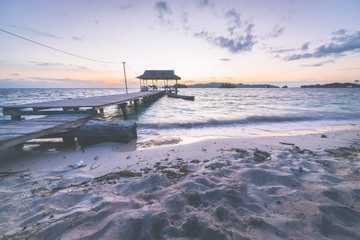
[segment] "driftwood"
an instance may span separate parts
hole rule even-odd
[[[133,140],[137,138],[137,126],[135,122],[123,121],[105,121],[91,120],[85,124],[80,127],[79,131],[78,140],[81,145],[88,145],[103,142],[107,142],[111,141],[128,143]]]

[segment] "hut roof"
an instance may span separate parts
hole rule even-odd
[[[178,76],[174,74],[174,70],[145,70],[144,74],[141,75],[136,78],[143,79],[158,79],[167,80],[176,79],[180,80],[181,78]]]

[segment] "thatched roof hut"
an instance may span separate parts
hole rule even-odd
[[[182,79],[178,76],[174,74],[174,70],[145,70],[144,74],[141,75],[137,77],[137,78],[145,80],[178,80]]]
[[[174,70],[145,70],[144,74],[141,75],[136,78],[140,79],[140,83],[141,91],[156,90],[158,89],[157,83],[159,79],[164,81],[164,89],[171,92],[174,89],[177,94],[177,92],[176,85],[177,85],[177,81],[181,79],[179,76],[175,75]],[[168,83],[169,80],[175,80],[176,84],[171,86]],[[152,81],[152,85],[148,85],[148,80]],[[156,84],[154,84],[154,79],[155,81]]]

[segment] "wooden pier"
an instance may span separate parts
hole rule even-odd
[[[69,128],[79,126],[94,118],[103,114],[105,108],[113,105],[117,105],[121,108],[124,118],[127,119],[127,112],[126,107],[129,102],[133,102],[135,110],[137,112],[140,99],[146,103],[156,99],[165,94],[165,91],[151,91],[147,92],[136,92],[125,94],[101,96],[75,99],[71,99],[55,101],[8,106],[0,106],[3,110],[3,115],[10,115],[12,120],[0,121],[0,149],[5,149],[23,143],[32,139],[43,137],[51,134],[58,133]],[[23,115],[46,115],[44,117],[33,119],[22,120]]]

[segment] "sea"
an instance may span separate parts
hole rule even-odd
[[[172,98],[165,96],[147,106],[140,106],[138,113],[135,112],[133,106],[129,105],[129,121],[136,121],[138,128],[139,141],[146,141],[154,138],[175,136],[186,139],[221,137],[242,137],[272,134],[285,134],[289,132],[296,132],[313,131],[319,129],[356,125],[360,125],[360,88],[331,88],[327,89],[319,88],[256,88],[252,89],[246,88],[186,88],[179,90],[179,94],[196,96],[194,101]],[[59,88],[55,89],[43,88],[17,88],[8,89],[0,88],[0,106],[6,106],[29,103],[49,101],[126,93],[125,89],[113,88],[109,89],[99,88]],[[112,121],[123,121],[122,112],[116,105],[105,109],[103,120]],[[4,117],[0,109],[0,120],[10,119],[9,115]],[[129,92],[139,91],[139,89],[129,89]]]

